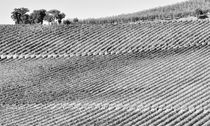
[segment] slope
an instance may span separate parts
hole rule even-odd
[[[4,56],[5,55],[67,55],[71,56],[78,55],[76,56],[93,55],[101,55],[108,54],[123,53],[140,51],[165,50],[170,50],[170,49],[186,47],[196,45],[208,44],[209,40],[209,36],[210,24],[208,19],[203,21],[199,20],[197,21],[172,21],[149,23],[132,24],[110,25],[86,25],[56,26],[26,25],[12,25],[0,26],[0,55]]]
[[[93,25],[55,26],[50,27],[35,25],[36,26],[10,25],[1,26],[0,41],[0,105],[0,124],[5,125],[108,125],[181,125],[209,125],[210,114],[209,103],[209,76],[210,60],[209,30],[210,24],[208,20],[199,21],[174,21],[154,23],[111,25]]]
[[[2,88],[0,98],[3,105],[1,111],[1,119],[5,125],[13,124],[20,125],[73,125],[91,125],[95,124],[100,125],[126,125],[144,125],[174,125],[209,124],[210,113],[209,104],[209,60],[209,52],[210,46],[196,46],[188,48],[166,51],[159,51],[147,53],[134,53],[118,55],[112,55],[101,57],[94,56],[65,58],[56,59],[52,58],[23,60],[25,59],[18,59],[7,62],[1,62],[1,68],[5,63],[7,66],[5,73],[1,70],[1,80],[9,79],[5,82],[1,82]],[[13,74],[16,72],[21,73],[18,77]]]
[[[176,3],[178,4],[174,4],[166,6],[158,7],[150,9],[137,12],[133,13],[123,14],[116,16],[114,16],[96,19],[88,19],[80,22],[94,24],[98,24],[110,23],[119,22],[117,23],[125,22],[131,22],[142,21],[161,20],[170,20],[174,19],[185,18],[191,16],[197,17],[196,16],[195,10],[199,8],[203,10],[205,13],[208,12],[209,12],[210,5],[210,1],[208,0],[185,0],[187,1]]]

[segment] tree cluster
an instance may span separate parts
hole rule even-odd
[[[60,25],[62,23],[62,19],[66,18],[65,17],[65,14],[60,12],[60,11],[55,9],[47,11],[48,10],[42,9],[38,10],[34,10],[32,13],[28,14],[29,10],[28,8],[15,8],[13,12],[10,14],[12,14],[11,17],[15,22],[15,24],[36,24],[38,23],[43,24],[43,21],[46,21],[50,23],[57,21]]]

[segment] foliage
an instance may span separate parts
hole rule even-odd
[[[79,22],[79,19],[78,18],[74,18],[73,21],[75,23]]]
[[[52,15],[54,18],[55,19],[57,20],[60,25],[61,23],[63,18],[65,18],[65,14],[60,12],[59,10],[54,9],[49,11],[48,10],[48,14]]]
[[[28,14],[25,13],[29,12],[29,9],[27,8],[15,8],[13,12],[10,14],[12,14],[11,17],[15,22],[15,24],[20,24],[27,23],[30,21],[28,20],[29,18]]]
[[[30,14],[31,19],[31,23],[39,23],[43,24],[44,17],[46,16],[46,10],[44,9],[40,9],[42,10],[34,10],[33,13]]]
[[[54,10],[49,10],[48,13],[54,15],[54,16],[60,14],[60,11],[56,9],[52,9]]]
[[[67,20],[63,20],[63,24],[66,25],[70,25],[72,23],[68,18]]]
[[[45,9],[35,10],[30,14],[31,15],[25,13],[29,12],[29,9],[25,8],[15,8],[13,12],[10,14],[12,14],[11,17],[15,22],[15,24],[35,24],[39,23],[43,24],[43,22],[44,20],[49,22],[50,24],[56,20],[57,20],[60,25],[61,23],[63,18],[65,18],[65,14],[64,13],[60,13],[60,11],[55,9],[53,10],[51,10],[47,12]]]
[[[195,10],[196,15],[198,19],[204,19],[209,17],[205,14],[208,12],[203,11],[203,10],[198,8],[198,9]]]
[[[54,16],[50,15],[51,14],[46,14],[46,17],[45,15],[44,20],[50,23],[54,22],[55,18],[54,20]]]
[[[65,14],[63,13],[61,13],[57,15],[56,19],[57,19],[59,24],[61,24],[63,18],[65,18]]]
[[[31,23],[30,20],[30,15],[28,14],[23,14],[25,15],[21,16],[22,23],[25,24],[30,24]]]
[[[198,8],[198,9],[195,10],[196,15],[198,16],[203,14],[203,11],[202,10]]]

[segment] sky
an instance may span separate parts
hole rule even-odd
[[[16,8],[24,7],[29,9],[30,11],[29,13],[33,11],[33,10],[44,9],[46,10],[57,9],[66,14],[66,18],[75,18],[77,17],[78,19],[95,18],[104,17],[130,13],[136,12],[157,7],[173,4],[178,2],[187,1],[185,0],[1,0],[0,9],[1,16],[0,23],[1,24],[14,24],[14,22],[11,18],[11,12]]]

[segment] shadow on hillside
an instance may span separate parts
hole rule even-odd
[[[23,76],[19,75],[17,79],[17,74],[8,73],[8,75],[5,75],[0,70],[1,79],[4,79],[4,75],[7,80],[7,82],[3,81],[0,84],[0,104],[5,105],[10,105],[14,104],[18,105],[36,103],[46,103],[60,101],[74,101],[78,100],[96,98],[95,95],[106,90],[105,86],[111,86],[114,80],[112,77],[117,77],[124,74],[123,68],[132,64],[145,61],[145,60],[162,59],[176,55],[187,55],[195,51],[202,49],[209,48],[208,46],[194,46],[189,48],[176,49],[166,50],[156,50],[145,52],[139,52],[127,54],[123,54],[103,56],[92,56],[82,57],[74,59],[70,58],[55,60],[57,59],[40,59],[31,61],[29,60],[26,61],[22,60],[16,60],[6,63],[11,72],[23,73],[21,70],[25,69]],[[117,92],[123,93],[131,89],[116,89],[116,91],[113,91],[112,95],[121,95]],[[19,68],[12,69],[16,64]],[[140,88],[135,90],[138,91],[142,90],[144,88]],[[99,96],[96,97],[100,98]]]

